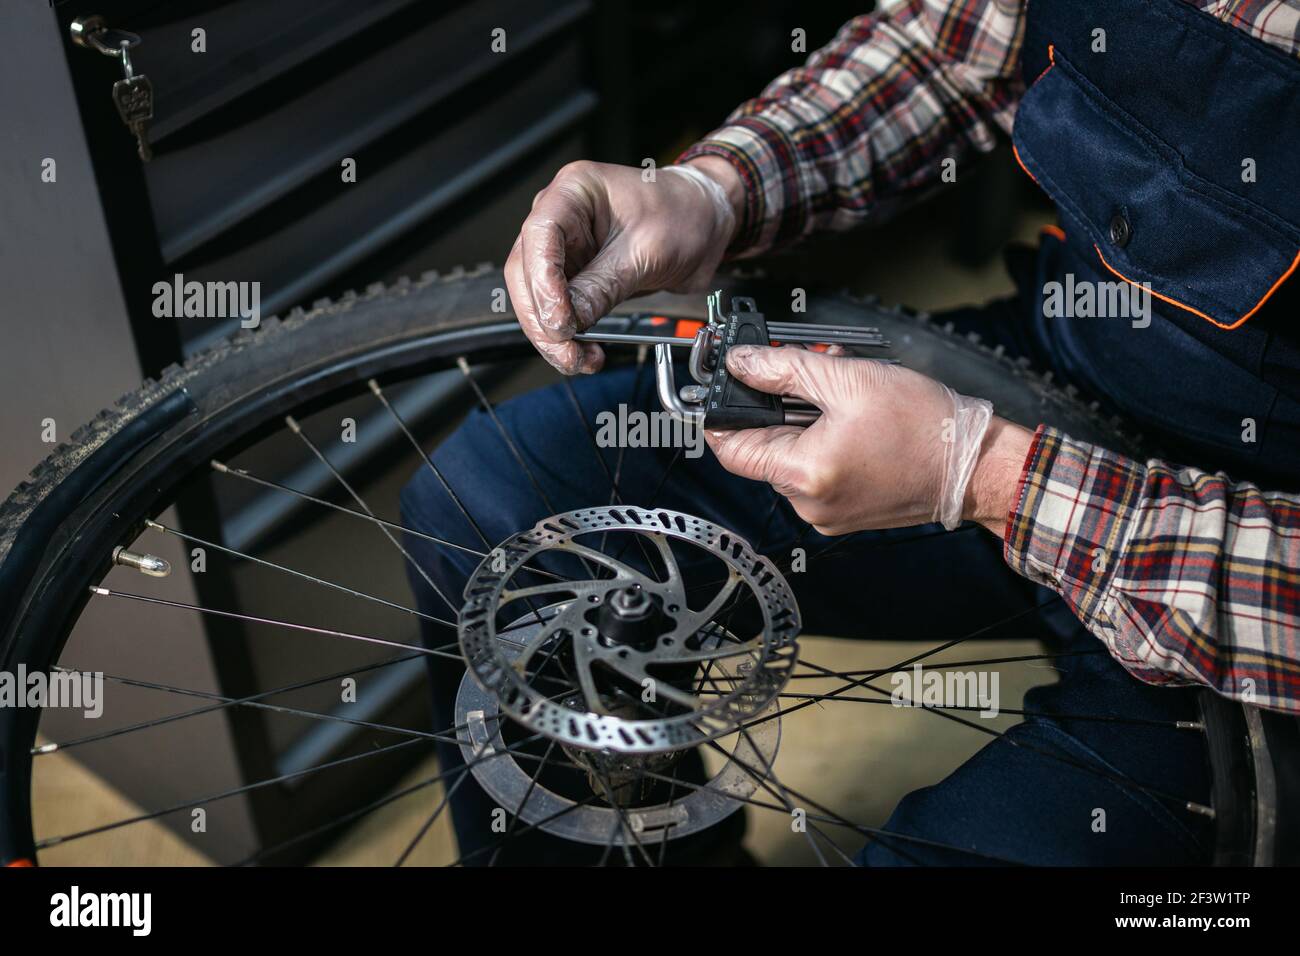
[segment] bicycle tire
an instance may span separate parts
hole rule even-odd
[[[144,516],[155,516],[166,506],[168,492],[217,452],[248,445],[283,414],[333,400],[371,379],[405,377],[450,364],[459,350],[472,349],[476,361],[532,354],[511,314],[491,309],[504,284],[499,271],[485,265],[444,275],[432,274],[322,301],[238,333],[122,397],[53,451],[0,507],[0,668],[46,669],[55,662],[87,599],[86,584],[96,583],[109,571],[112,547],[129,542],[141,529]],[[1082,438],[1135,455],[1141,441],[1096,408],[973,336],[960,336],[918,314],[841,294],[810,297],[809,312],[825,322],[855,321],[879,327],[898,347],[906,363],[963,391],[989,397],[1001,414],[1030,426],[1044,420]],[[8,742],[34,741],[39,710],[13,709],[0,713],[0,862],[34,858],[29,805],[31,754]],[[703,297],[659,294],[628,305],[687,318],[703,318]],[[751,291],[762,277],[751,275],[734,279]]]

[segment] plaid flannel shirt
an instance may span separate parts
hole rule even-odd
[[[1143,464],[1040,427],[1033,443],[1006,531],[1005,556],[1011,568],[1059,592],[1083,622],[1133,675],[1148,682],[1206,684],[1231,697],[1300,712],[1300,496],[1264,492],[1252,485],[1154,460]],[[1009,132],[1024,88],[1018,63],[1025,22],[1023,5],[1009,0],[902,0],[875,14],[854,18],[830,43],[734,112],[725,125],[686,151],[681,161],[709,154],[729,160],[746,185],[746,204],[732,256],[758,253],[817,231],[849,229],[921,194],[938,181],[944,160],[992,150],[999,130]],[[1300,48],[1300,0],[1185,0],[1210,14],[1294,55]]]

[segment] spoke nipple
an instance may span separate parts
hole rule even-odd
[[[93,585],[89,587],[89,591],[94,594],[104,596],[110,595],[110,590],[106,588]]]
[[[164,526],[151,519],[146,519],[145,523],[146,527],[152,530],[163,532],[167,530]]]
[[[155,555],[130,551],[118,546],[113,553],[113,559],[114,563],[121,566],[133,568],[148,576],[157,577],[167,577],[171,572],[171,566],[169,562]]]
[[[462,355],[457,358],[456,363],[464,375],[469,376],[470,374],[470,367],[465,357]]]
[[[292,415],[285,415],[285,421],[290,430],[297,434],[301,433],[300,425]]]
[[[378,397],[382,397],[381,390],[377,382],[374,378],[368,380],[367,384],[372,393]]]
[[[59,749],[59,744],[55,743],[49,743],[34,748],[30,751],[32,755],[40,755],[52,753]]]
[[[1210,807],[1189,801],[1185,807],[1189,812],[1205,816],[1213,820],[1216,815],[1214,810]]]
[[[215,470],[222,473],[225,473],[229,471],[228,466],[221,462],[215,459],[210,461],[210,466]]]
[[[1205,728],[1203,723],[1196,721],[1176,721],[1176,728],[1181,729],[1199,731],[1204,731]]]

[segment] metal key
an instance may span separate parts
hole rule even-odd
[[[152,151],[146,136],[146,124],[153,116],[153,91],[151,82],[142,74],[135,74],[129,51],[140,43],[140,36],[128,31],[108,27],[104,18],[96,15],[76,18],[70,25],[70,34],[75,44],[121,61],[124,77],[113,85],[112,98],[122,120],[136,139],[138,153],[142,161],[148,162],[152,157]]]
[[[153,92],[151,83],[144,74],[131,74],[115,83],[112,92],[114,102],[123,121],[136,138],[138,155],[146,163],[152,159],[152,153],[145,134],[146,122],[153,117]]]

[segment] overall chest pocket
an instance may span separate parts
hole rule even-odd
[[[1014,150],[1022,166],[1060,207],[1069,242],[1087,244],[1103,269],[1126,282],[1148,285],[1154,297],[1224,329],[1235,329],[1250,319],[1300,265],[1300,231],[1264,208],[1255,205],[1188,169],[1179,153],[1118,106],[1054,49],[1049,68],[1033,83],[1020,104],[1013,135]]]

